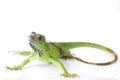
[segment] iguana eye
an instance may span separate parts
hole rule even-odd
[[[40,41],[42,37],[40,36],[38,38]]]
[[[36,33],[36,37],[35,35],[36,39],[41,40],[42,36],[43,35],[37,34]]]

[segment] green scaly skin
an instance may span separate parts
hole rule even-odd
[[[88,64],[99,65],[108,65],[113,63],[117,61],[117,57],[116,53],[112,50],[104,46],[98,44],[86,42],[46,42],[46,40],[44,36],[40,34],[38,34],[34,32],[33,31],[29,37],[29,43],[31,47],[34,50],[32,51],[16,51],[14,52],[22,55],[28,55],[30,56],[26,59],[20,64],[18,66],[10,67],[7,66],[7,69],[12,70],[19,70],[31,61],[36,60],[47,62],[53,63],[54,64],[58,66],[62,71],[62,76],[71,78],[79,76],[76,74],[71,74],[69,73],[61,62],[61,61],[58,60],[58,58],[67,59],[75,59],[79,61],[81,61]],[[71,54],[69,50],[69,49],[76,48],[78,47],[91,47],[100,49],[106,51],[110,53],[114,56],[114,59],[112,61],[104,63],[94,63],[85,61],[79,58],[72,55]]]

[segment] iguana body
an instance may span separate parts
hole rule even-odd
[[[44,36],[40,34],[38,34],[34,32],[33,31],[29,37],[29,43],[33,50],[34,51],[24,51],[18,52],[19,54],[26,55],[31,55],[19,65],[14,67],[7,67],[7,69],[14,70],[18,70],[20,69],[28,63],[33,60],[38,60],[46,62],[49,62],[54,64],[58,66],[59,66],[62,71],[62,75],[66,77],[75,77],[78,75],[76,74],[72,74],[68,73],[68,72],[64,66],[58,59],[58,58],[67,59],[75,59],[79,61],[81,61],[85,63],[97,65],[108,65],[113,63],[117,61],[117,57],[116,53],[112,50],[104,46],[97,44],[86,42],[46,42],[46,40]],[[70,53],[69,49],[76,48],[78,47],[92,47],[100,49],[106,51],[110,53],[114,56],[114,59],[112,61],[104,63],[94,63],[85,61],[77,57],[75,57]]]

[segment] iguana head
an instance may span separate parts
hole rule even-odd
[[[45,37],[43,35],[35,33],[36,32],[31,32],[31,34],[29,36],[29,43],[30,45],[35,51],[41,49],[42,44],[45,42],[46,42]]]

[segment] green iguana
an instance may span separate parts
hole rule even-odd
[[[67,59],[75,59],[82,62],[89,64],[98,65],[108,65],[113,63],[116,62],[118,57],[117,57],[116,53],[112,50],[104,46],[98,44],[86,42],[47,42],[44,35],[38,34],[34,32],[33,31],[29,37],[29,43],[31,47],[34,50],[32,51],[18,51],[19,54],[24,55],[31,55],[28,58],[23,61],[20,65],[12,67],[8,67],[7,65],[7,69],[12,70],[19,70],[23,67],[28,63],[31,61],[36,60],[47,62],[49,62],[58,66],[62,71],[62,76],[67,77],[76,77],[79,75],[75,74],[71,74],[69,73],[61,62],[62,61],[58,60],[58,58]],[[104,63],[98,63],[88,62],[81,59],[72,55],[69,50],[69,49],[76,48],[78,47],[91,47],[100,49],[106,51],[110,53],[114,56],[114,59],[112,61]]]

